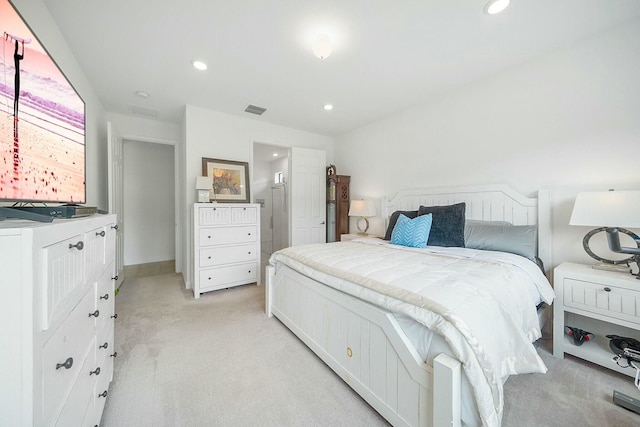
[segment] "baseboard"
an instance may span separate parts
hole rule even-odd
[[[174,273],[176,272],[175,265],[175,260],[167,260],[169,261],[164,261],[132,265],[124,266],[124,274],[125,280],[128,278],[144,277],[156,275]]]

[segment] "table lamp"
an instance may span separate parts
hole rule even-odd
[[[369,223],[368,218],[376,215],[375,204],[370,200],[352,200],[350,204],[350,208],[348,214],[350,216],[360,217],[357,222],[357,227],[360,232],[359,234],[366,235],[369,227]],[[364,230],[362,227],[361,221],[364,221]]]
[[[583,239],[583,246],[586,252],[593,258],[603,263],[593,268],[615,269],[613,266],[625,265],[629,267],[630,262],[635,262],[640,270],[640,237],[623,227],[634,228],[640,228],[640,191],[615,191],[611,190],[598,192],[581,192],[577,195],[569,225],[600,227],[588,232]],[[608,260],[593,253],[589,246],[590,237],[602,231],[606,232],[609,249],[613,252],[632,255],[622,260]],[[621,247],[620,232],[629,236],[635,241],[637,247]],[[640,278],[640,271],[634,274],[636,278]],[[628,267],[623,270],[628,271]]]

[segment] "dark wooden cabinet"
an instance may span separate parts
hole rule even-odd
[[[350,176],[332,174],[328,172],[327,179],[327,242],[331,242],[340,241],[341,234],[349,234],[349,219],[348,214],[350,202],[350,195],[349,188]]]

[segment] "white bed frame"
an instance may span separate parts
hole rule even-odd
[[[461,426],[461,365],[459,361],[445,354],[437,355],[432,367],[424,363],[390,312],[326,286],[288,268],[276,269],[269,265],[266,269],[266,313],[270,318],[273,314],[303,341],[315,353],[376,410],[394,426]],[[445,205],[466,201],[466,219],[510,221],[514,225],[538,225],[538,243],[539,255],[547,269],[551,264],[550,216],[549,192],[539,190],[537,198],[527,198],[505,185],[494,185],[402,191],[385,203],[387,217],[396,210],[417,210],[419,206]]]

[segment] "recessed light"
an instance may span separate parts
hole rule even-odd
[[[146,99],[150,97],[150,96],[147,92],[139,90],[135,92],[135,95],[141,98],[142,98]]]
[[[331,104],[327,104],[323,106],[324,110],[329,111],[333,109],[333,105]]]
[[[273,153],[273,157],[278,157],[278,153]]]
[[[205,63],[201,61],[196,60],[192,63],[195,68],[201,71],[203,71],[207,69],[208,68],[206,64]]]
[[[484,12],[491,15],[496,14],[501,12],[509,6],[511,0],[489,0],[484,8]]]

